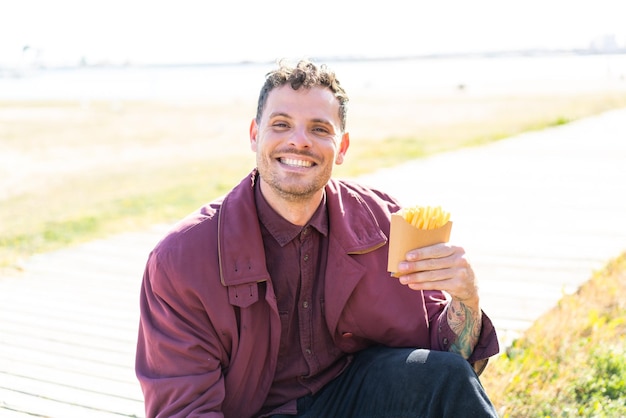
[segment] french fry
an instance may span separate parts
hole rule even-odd
[[[428,230],[440,228],[446,224],[450,219],[450,213],[444,210],[439,206],[435,207],[429,206],[412,206],[410,207],[405,207],[398,212],[404,219],[408,223],[421,230]]]
[[[391,220],[389,240],[389,244],[388,265],[387,269],[393,277],[398,277],[397,270],[398,264],[404,260],[408,251],[416,248],[420,248],[431,245],[448,242],[450,236],[452,225],[452,221],[450,221],[450,213],[444,211],[441,207],[419,206],[408,206],[391,215]]]

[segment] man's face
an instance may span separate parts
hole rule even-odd
[[[341,132],[339,114],[339,102],[329,89],[318,87],[294,90],[288,84],[270,91],[260,122],[253,120],[250,129],[251,147],[256,153],[256,160],[264,195],[268,200],[279,199],[295,202],[321,197],[323,189],[331,176],[334,163],[341,164],[349,143],[348,135]]]

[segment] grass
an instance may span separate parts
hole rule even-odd
[[[503,417],[601,417],[605,418],[626,417],[626,252],[598,272],[573,295],[564,297],[557,306],[537,320],[534,325],[503,354],[492,361],[482,378],[486,389]]]
[[[6,267],[12,267],[8,262],[22,259],[34,253],[47,251],[128,230],[138,230],[159,223],[169,222],[194,209],[209,196],[218,196],[226,192],[233,185],[228,181],[208,181],[212,177],[230,179],[236,178],[239,172],[225,161],[214,163],[210,166],[189,163],[181,168],[177,164],[160,166],[158,173],[152,174],[153,168],[145,168],[129,180],[126,173],[99,173],[65,183],[61,186],[39,192],[36,198],[29,195],[10,198],[6,202],[14,207],[15,212],[25,215],[11,218],[11,213],[3,213],[8,225],[4,229],[7,233],[0,236],[0,252]],[[41,216],[26,216],[44,211]],[[98,193],[88,193],[93,187]]]
[[[229,189],[254,166],[254,158],[248,147],[248,126],[255,104],[234,101],[221,103],[102,102],[5,102],[0,104],[0,269],[19,270],[21,261],[36,253],[48,251],[126,230],[138,230],[157,223],[170,223]],[[408,160],[462,147],[480,145],[523,132],[552,126],[626,105],[626,94],[620,91],[602,91],[593,93],[547,96],[473,96],[463,95],[428,98],[364,98],[351,109],[350,118],[352,143],[345,163],[336,169],[337,176],[351,177]]]

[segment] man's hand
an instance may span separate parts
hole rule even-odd
[[[446,316],[449,325],[458,338],[450,349],[466,358],[470,356],[478,340],[482,325],[481,313],[479,303],[478,289],[475,280],[474,272],[465,257],[465,249],[445,244],[438,244],[430,246],[412,250],[407,253],[406,260],[400,263],[398,271],[400,283],[405,285],[414,290],[443,290],[453,298],[446,308]]]
[[[465,252],[463,248],[442,244],[434,245],[412,250],[406,254],[406,261],[400,262],[398,271],[400,282],[415,290],[444,290],[453,298],[470,306],[478,307],[478,293],[473,271],[464,256]]]

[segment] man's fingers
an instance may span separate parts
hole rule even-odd
[[[454,247],[444,243],[440,244],[436,244],[429,246],[411,250],[412,251],[407,252],[406,257],[407,261],[417,261],[425,259],[436,258],[442,258],[450,256],[456,252],[460,252],[464,253],[463,249],[459,247]]]

